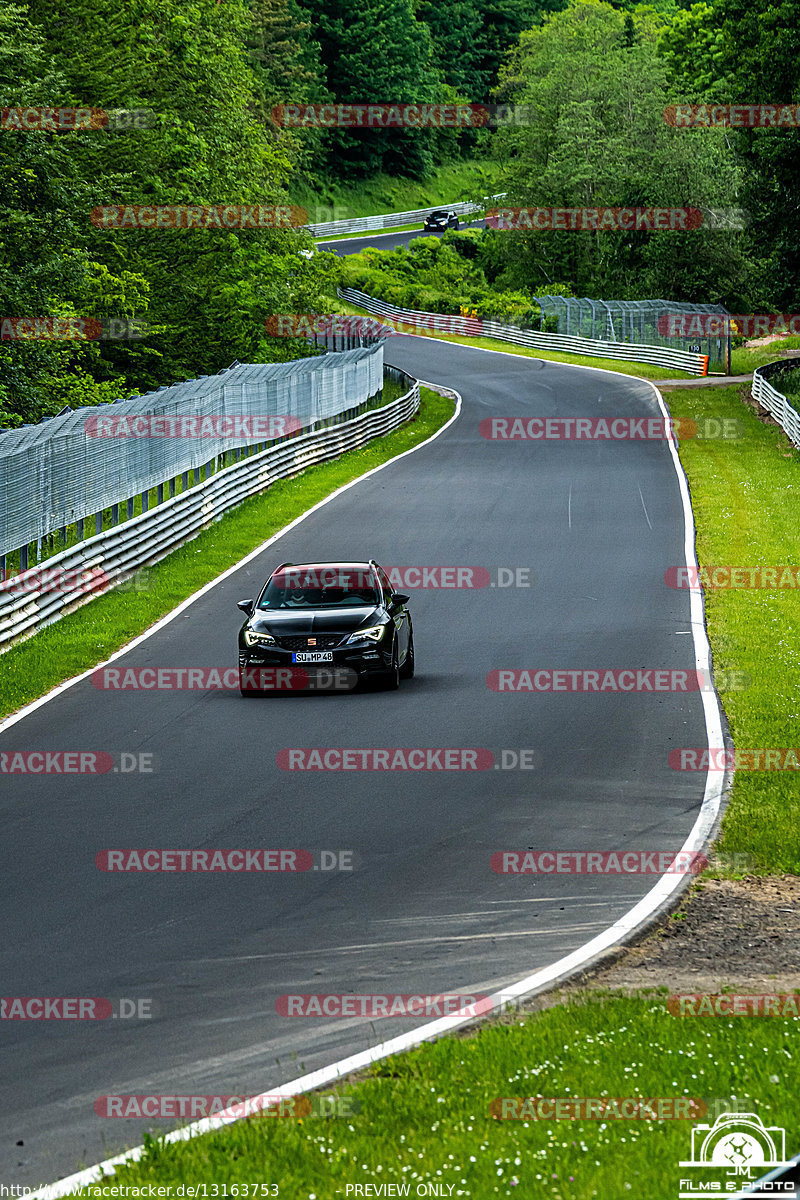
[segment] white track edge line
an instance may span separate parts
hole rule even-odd
[[[676,874],[671,878],[665,874],[637,904],[600,934],[562,958],[490,996],[494,1012],[500,1011],[504,1005],[531,995],[577,972],[594,958],[628,938],[639,927],[645,924],[684,882],[684,876]],[[444,1017],[248,1099],[253,1106],[288,1096],[294,1096],[328,1085],[393,1054],[399,1053],[474,1022],[473,1015]],[[114,1173],[117,1166],[139,1161],[147,1151],[143,1144],[30,1193],[29,1200],[57,1200]],[[700,811],[679,853],[703,849],[710,837],[720,814],[725,774],[714,780],[709,770]],[[684,517],[684,550],[687,567],[697,567],[694,545],[695,528],[688,489],[663,397],[652,381],[643,380],[654,388],[668,429],[671,458],[677,476]],[[690,589],[690,608],[697,670],[710,669],[711,653],[704,622],[701,592]],[[221,1113],[168,1133],[162,1139],[165,1144],[184,1142],[247,1117]],[[701,691],[708,746],[724,746],[720,708],[716,691]],[[438,436],[461,412],[461,397],[457,392],[457,412],[433,437]],[[316,506],[309,513],[351,486],[355,480]],[[605,370],[577,364],[584,370]],[[366,478],[379,467],[359,478]],[[432,386],[420,380],[421,386]]]
[[[197,600],[266,550],[270,545],[293,529],[311,515],[357,484],[396,462],[429,444],[437,438],[460,416],[462,404],[461,396],[451,389],[441,388],[456,400],[455,411],[445,424],[423,442],[373,468],[342,486],[305,511],[232,566],[203,586],[149,628],[93,667],[63,682],[46,694],[25,706],[0,722],[0,734],[51,700],[62,694],[67,689],[89,677],[96,671],[114,661],[158,632],[172,621]],[[422,386],[431,386],[422,381],[417,381]]]

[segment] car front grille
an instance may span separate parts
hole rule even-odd
[[[312,635],[311,640],[308,636],[287,637],[275,639],[281,648],[293,651],[306,650],[327,650],[338,646],[342,640],[342,635],[332,634],[334,635]],[[310,640],[316,644],[309,645]]]

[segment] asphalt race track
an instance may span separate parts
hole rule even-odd
[[[463,414],[436,440],[344,492],[113,665],[120,667],[232,667],[236,662],[237,600],[252,596],[279,561],[377,558],[381,564],[530,569],[534,585],[412,591],[418,674],[398,691],[242,700],[237,691],[102,691],[85,679],[1,734],[0,750],[104,750],[155,754],[153,774],[6,777],[3,787],[0,892],[10,919],[2,945],[3,995],[151,999],[152,1019],[4,1021],[0,1161],[9,1182],[39,1186],[141,1141],[149,1122],[98,1118],[93,1102],[105,1094],[253,1094],[423,1023],[412,1019],[289,1018],[277,1014],[281,994],[489,992],[579,947],[627,911],[657,881],[654,875],[500,875],[489,868],[496,850],[671,850],[681,846],[699,811],[706,775],[669,769],[669,749],[707,743],[700,694],[500,694],[485,681],[493,668],[694,668],[688,593],[665,586],[664,570],[683,563],[684,523],[677,478],[665,443],[653,441],[488,441],[479,435],[479,421],[491,416],[659,416],[653,388],[629,377],[399,336],[385,345],[388,362],[461,391]],[[94,866],[98,850],[130,847],[347,849],[356,852],[357,870],[274,874],[108,874]],[[287,747],[440,747],[535,752],[533,770],[301,772],[278,769],[275,755]]]

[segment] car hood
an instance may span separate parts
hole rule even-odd
[[[309,610],[301,612],[286,610],[276,610],[272,612],[256,612],[249,623],[252,628],[261,632],[267,632],[277,637],[309,635],[319,633],[349,633],[371,622],[375,623],[382,610],[377,607],[354,607],[352,608]]]

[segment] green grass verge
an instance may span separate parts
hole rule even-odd
[[[674,418],[698,420],[716,418],[736,420],[741,437],[737,440],[684,439],[679,452],[689,481],[696,524],[698,560],[701,566],[781,566],[798,564],[797,510],[800,497],[800,455],[776,426],[762,422],[742,400],[749,390],[745,385],[666,390],[665,398]],[[792,748],[797,740],[797,697],[800,692],[800,595],[797,590],[711,589],[705,592],[707,624],[717,672],[741,671],[750,685],[741,690],[719,689],[737,749]],[[736,771],[731,803],[724,819],[720,851],[752,853],[768,872],[800,874],[800,771]]]
[[[800,337],[788,337],[779,341],[766,346],[749,349],[743,347],[732,349],[732,365],[731,374],[736,375],[748,373],[759,367],[778,360],[783,357],[780,352],[787,349],[800,350]]]
[[[596,994],[577,998],[524,1019],[512,1017],[465,1037],[449,1037],[378,1064],[346,1094],[357,1111],[348,1117],[247,1119],[218,1132],[172,1146],[151,1139],[144,1161],[118,1170],[113,1185],[175,1184],[211,1180],[236,1196],[235,1184],[274,1183],[291,1200],[346,1200],[348,1185],[407,1184],[412,1198],[423,1184],[445,1185],[433,1195],[460,1197],[514,1197],[518,1200],[623,1200],[675,1200],[684,1170],[677,1164],[691,1154],[691,1120],[496,1120],[489,1114],[492,1101],[502,1097],[688,1097],[705,1100],[712,1112],[715,1100],[725,1101],[728,1109],[757,1112],[766,1123],[796,1129],[800,1120],[800,1100],[793,1063],[796,1022],[781,1018],[678,1017],[668,1013],[664,994],[635,997]]]
[[[134,589],[117,589],[92,601],[2,655],[2,692],[0,696],[0,715],[6,716],[80,672],[85,671],[155,623],[193,593],[227,569],[292,520],[339,487],[429,437],[453,414],[453,401],[422,388],[420,413],[414,421],[360,450],[351,451],[330,462],[311,467],[298,476],[275,483],[263,494],[252,498],[229,512],[216,524],[148,570],[136,573]]]
[[[654,380],[678,378],[683,373],[673,368],[664,368],[654,365],[540,350],[516,345],[487,337],[465,337],[442,333],[426,332],[422,336],[498,351],[573,365],[580,365],[612,370],[619,373]],[[331,301],[333,312],[370,317],[367,311],[348,304],[340,298]]]
[[[345,219],[438,206],[465,200],[473,200],[502,191],[502,169],[488,159],[454,160],[441,165],[423,180],[403,176],[383,174],[365,181],[348,185],[341,183],[320,188],[294,190],[291,201],[307,210],[310,224],[336,219]],[[335,214],[317,210],[328,210],[334,207],[343,210]]]

